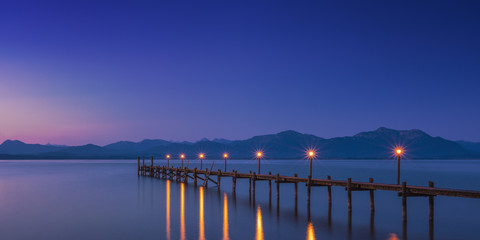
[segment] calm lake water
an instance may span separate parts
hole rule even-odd
[[[353,208],[350,224],[348,220],[347,195],[344,188],[332,187],[333,203],[329,212],[326,187],[316,187],[312,189],[311,221],[307,219],[306,202],[306,186],[299,184],[298,214],[294,210],[293,184],[281,184],[279,209],[276,204],[276,190],[273,184],[271,205],[268,196],[268,182],[257,182],[255,203],[248,197],[248,179],[238,179],[236,197],[232,195],[230,178],[223,178],[221,189],[210,183],[208,188],[194,187],[193,183],[181,184],[177,182],[137,176],[137,162],[128,160],[22,160],[18,161],[0,161],[0,239],[317,239],[402,239],[402,211],[401,198],[393,192],[375,191],[376,210],[374,216],[370,213],[368,192],[352,192]],[[435,181],[435,187],[480,190],[480,160],[404,160],[402,164],[402,180],[411,185],[427,185],[428,181]],[[480,199],[469,199],[438,196],[435,200],[434,239],[480,239],[479,227]],[[394,160],[316,160],[314,164],[314,178],[325,178],[328,174],[334,179],[346,179],[350,177],[355,181],[366,181],[372,176],[376,182],[394,183],[396,178],[396,164]],[[408,199],[407,239],[429,239],[428,198],[413,197]],[[290,175],[297,173],[301,176],[308,176],[308,161],[262,160],[262,171]],[[228,166],[229,170],[234,169],[240,172],[256,171],[256,160],[231,160]],[[223,159],[215,162],[214,169],[223,169]],[[213,161],[205,161],[203,166],[210,166]],[[165,164],[161,160],[154,164]],[[197,166],[191,162],[189,168]],[[175,165],[180,165],[175,161],[170,161]]]

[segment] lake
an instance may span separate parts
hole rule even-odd
[[[276,204],[276,188],[273,186],[271,205],[268,196],[268,181],[257,182],[255,203],[248,195],[248,179],[238,179],[236,195],[232,195],[231,178],[223,178],[220,190],[211,182],[208,188],[194,187],[192,182],[184,184],[173,181],[137,176],[137,160],[0,160],[0,239],[334,239],[402,239],[402,200],[395,192],[375,191],[376,212],[371,216],[368,191],[352,192],[353,211],[349,222],[347,203],[347,194],[344,188],[332,187],[333,204],[329,210],[326,187],[312,187],[310,220],[306,210],[306,187],[299,183],[298,212],[294,212],[294,184],[281,184],[279,208]],[[408,185],[427,185],[429,181],[435,181],[435,187],[480,190],[480,160],[402,160],[402,181],[407,181]],[[455,198],[438,196],[435,200],[434,239],[480,239],[478,215],[480,217],[480,199]],[[372,176],[376,182],[396,183],[396,160],[314,160],[313,178],[324,178],[328,175],[338,180],[366,181]],[[408,203],[407,239],[429,239],[428,197],[410,197]],[[262,174],[270,171],[274,174],[308,176],[308,160],[262,160]],[[241,172],[257,171],[257,160],[230,160],[227,167]],[[223,169],[223,160],[217,160],[213,169]],[[189,163],[189,169],[199,165],[196,160]],[[204,166],[211,166],[212,161],[205,160]],[[169,161],[175,166],[179,166],[179,161]],[[155,161],[156,165],[166,163],[163,161]]]

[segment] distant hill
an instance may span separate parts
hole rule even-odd
[[[46,145],[34,144],[27,144],[23,142],[16,140],[5,140],[0,146],[0,154],[16,155],[23,154],[23,155],[44,153],[49,152],[57,151],[64,148],[63,146]]]
[[[171,144],[171,142],[163,140],[151,140],[147,139],[137,143],[126,141],[122,141],[114,143],[104,146],[104,148],[113,150],[117,150],[120,153],[136,153],[145,151],[145,150],[159,146],[166,146],[170,144]]]
[[[480,153],[480,143],[473,142],[461,141],[457,141],[457,143],[461,145],[464,148],[471,151],[478,153]]]
[[[254,157],[254,150],[261,149],[264,153],[266,158],[273,159],[299,159],[304,158],[306,149],[310,147],[317,149],[319,158],[328,159],[383,159],[392,157],[392,148],[397,145],[405,146],[406,157],[412,159],[467,159],[480,158],[480,143],[456,142],[437,137],[433,137],[420,130],[395,130],[382,127],[373,131],[363,132],[351,136],[326,139],[309,134],[305,134],[290,130],[274,134],[257,136],[244,140],[233,141],[224,139],[217,139],[211,140],[205,139],[195,142],[174,142],[163,140],[144,140],[140,142],[122,141],[103,146],[92,145],[76,146],[71,147],[34,144],[28,144],[18,141],[6,140],[0,147],[0,159],[62,159],[96,159],[130,159],[139,156],[152,156],[163,159],[166,154],[171,154],[174,158],[178,158],[178,154],[185,153],[187,159],[197,159],[198,153],[202,152],[206,154],[207,159],[221,158],[224,152],[228,152],[230,157],[234,159],[250,159]]]

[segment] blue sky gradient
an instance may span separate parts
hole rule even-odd
[[[304,1],[84,1],[9,1],[0,5],[0,141],[9,138],[30,142],[64,144],[107,143],[119,140],[140,140],[146,138],[160,138],[168,140],[197,140],[204,137],[238,139],[291,129],[324,137],[346,136],[383,126],[399,129],[419,128],[433,135],[458,140],[480,141],[480,93],[480,3],[475,1]]]

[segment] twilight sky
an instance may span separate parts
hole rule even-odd
[[[384,126],[397,129],[421,129],[432,135],[457,140],[480,141],[480,1],[268,1],[132,1],[83,1],[3,1],[0,5],[0,142],[6,139],[17,139],[31,143],[73,144],[105,144],[119,140],[139,140],[147,138],[159,138],[169,140],[197,140],[204,137],[238,139],[291,129],[324,137],[346,136]]]

